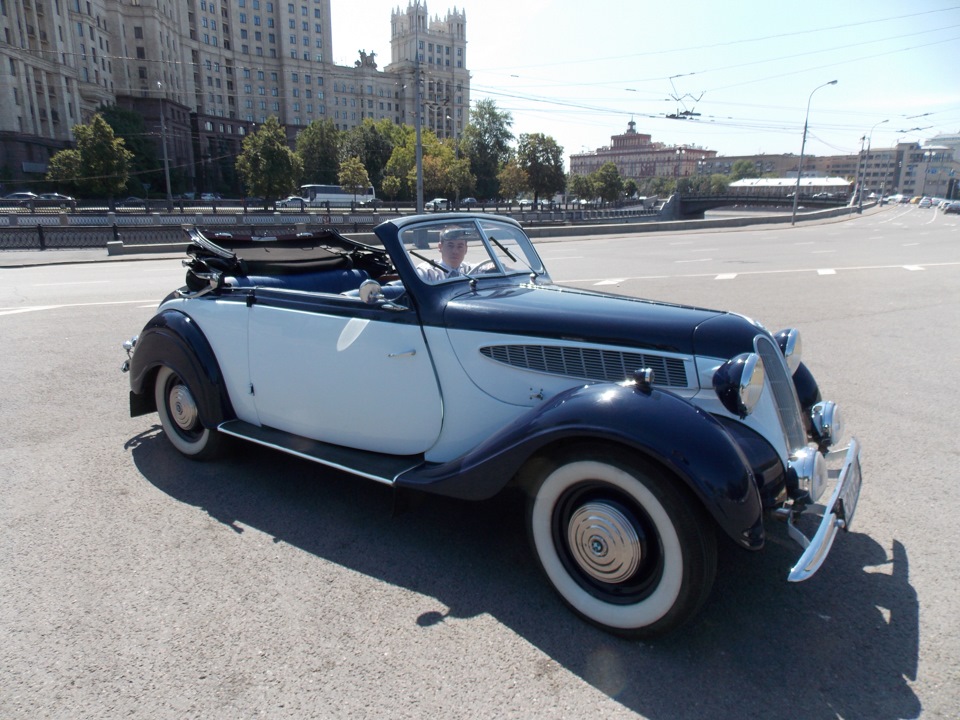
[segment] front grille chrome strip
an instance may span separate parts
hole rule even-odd
[[[796,390],[782,353],[777,345],[769,338],[759,334],[755,339],[755,349],[762,359],[768,384],[771,390],[788,448],[791,453],[806,446],[807,440]]]

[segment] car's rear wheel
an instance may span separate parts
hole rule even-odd
[[[159,419],[164,432],[173,446],[184,455],[194,460],[208,460],[217,456],[222,448],[224,437],[215,429],[204,427],[200,421],[197,395],[184,379],[168,366],[162,366],[158,372],[155,387],[155,397]]]
[[[716,534],[712,523],[692,494],[656,466],[630,453],[594,447],[571,451],[541,470],[533,486],[528,509],[528,527],[539,564],[563,600],[583,618],[614,633],[634,637],[654,635],[674,629],[694,616],[709,596],[716,570]]]

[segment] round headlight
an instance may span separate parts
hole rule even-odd
[[[843,439],[845,430],[841,413],[836,403],[832,401],[821,401],[813,406],[810,411],[813,427],[821,441],[828,446],[836,445]]]
[[[764,385],[764,368],[759,356],[755,353],[744,353],[729,360],[719,367],[713,377],[714,389],[722,403],[729,411],[742,419],[750,413],[760,399]]]
[[[826,487],[828,479],[828,472],[825,459],[815,446],[811,445],[801,449],[788,460],[789,469],[795,474],[799,490],[808,493],[812,502],[817,502]]]
[[[799,330],[795,329],[785,329],[775,334],[775,338],[787,362],[788,367],[792,375],[796,371],[800,364],[802,359],[802,344]]]

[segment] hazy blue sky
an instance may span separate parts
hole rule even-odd
[[[425,5],[431,17],[444,16],[455,7],[467,13],[467,66],[471,73],[472,101],[489,97],[514,116],[513,134],[541,132],[555,137],[567,155],[609,144],[610,136],[625,131],[631,117],[656,143],[698,145],[726,155],[799,152],[808,98],[816,87],[836,78],[839,84],[818,89],[812,98],[807,152],[819,155],[854,153],[871,130],[873,147],[888,147],[899,141],[921,141],[940,132],[960,133],[960,3],[934,0],[805,0],[721,0],[693,2],[653,2],[642,0],[460,0],[455,3],[432,0]],[[407,7],[409,0],[332,0],[333,56],[337,64],[352,65],[361,50],[376,52],[380,69],[390,63],[390,19],[392,10]],[[699,119],[673,120],[664,116],[686,110],[700,113]]]

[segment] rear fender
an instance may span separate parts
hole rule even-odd
[[[234,415],[228,398],[219,365],[208,341],[201,330],[189,316],[177,310],[165,310],[153,317],[140,334],[130,362],[130,404],[131,416],[137,416],[156,411],[154,392],[154,379],[160,366],[167,365],[186,381],[196,396],[201,423],[206,427],[213,428]]]

